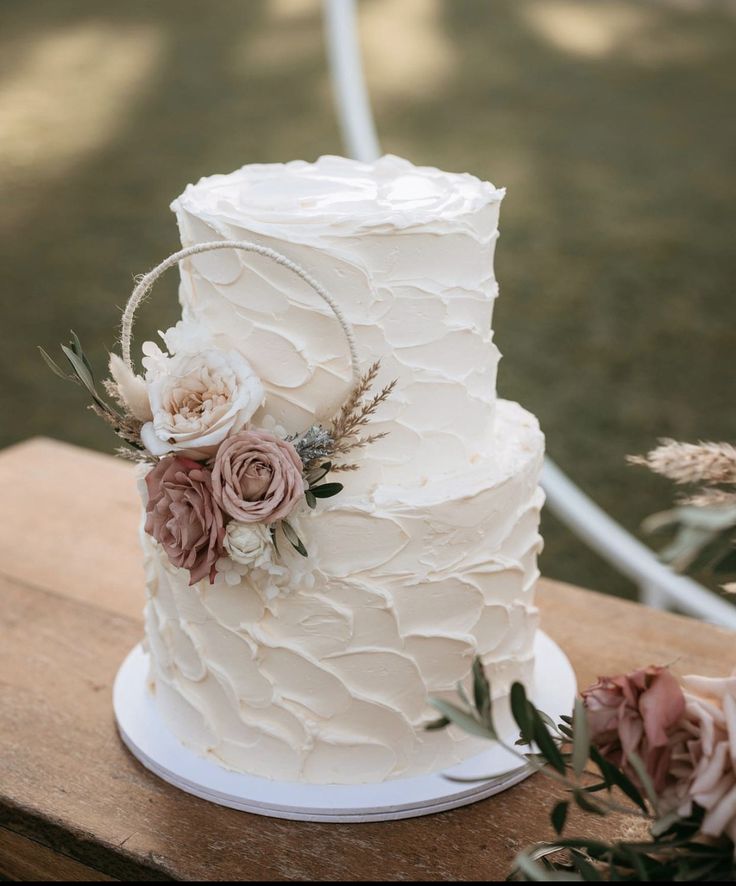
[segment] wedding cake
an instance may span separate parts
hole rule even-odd
[[[277,251],[319,282],[339,306],[364,370],[376,363],[371,381],[389,393],[371,415],[370,441],[346,457],[352,469],[328,475],[344,487],[328,499],[326,486],[291,512],[282,538],[235,519],[242,513],[249,519],[264,469],[262,462],[222,456],[236,406],[258,431],[262,458],[281,457],[309,428],[315,440],[349,397],[353,385],[349,346],[334,313],[290,267],[264,256],[222,249],[192,255],[180,263],[182,320],[164,336],[169,355],[149,344],[143,347],[153,417],[140,434],[150,452],[188,440],[194,452],[221,445],[211,476],[182,460],[193,484],[183,494],[170,474],[165,515],[154,476],[164,461],[140,481],[147,512],[143,539],[147,581],[146,631],[154,699],[173,733],[188,747],[230,769],[284,781],[319,783],[366,783],[436,772],[477,753],[480,741],[452,728],[428,732],[424,726],[436,717],[429,698],[455,699],[457,683],[468,684],[473,658],[480,655],[495,696],[505,695],[513,680],[531,681],[537,613],[534,602],[542,493],[538,485],[544,441],[534,416],[496,395],[497,350],[490,327],[497,290],[493,262],[503,190],[469,175],[451,174],[388,156],[369,164],[328,156],[313,163],[257,164],[191,184],[173,204],[184,247],[224,240],[249,241]],[[167,431],[157,416],[173,395],[157,388],[162,362],[197,349],[229,354],[223,394],[192,394]],[[166,555],[191,529],[171,529],[171,496],[191,494],[212,492],[231,517],[210,523],[209,546],[219,552],[217,561]],[[293,456],[278,461],[280,491],[293,482]],[[227,479],[240,469],[242,502],[227,499]],[[195,419],[205,410],[217,432],[197,438]]]

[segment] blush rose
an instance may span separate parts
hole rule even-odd
[[[667,786],[672,752],[670,737],[685,712],[685,698],[679,683],[666,667],[652,666],[624,675],[600,678],[596,684],[582,693],[592,742],[609,762],[624,769],[632,780],[639,781],[627,760],[632,751],[640,757],[658,793]]]
[[[693,802],[706,811],[700,829],[702,834],[716,838],[724,834],[736,842],[736,755],[733,750],[736,746],[736,675],[720,678],[691,675],[683,678],[686,703],[686,710],[677,733],[673,738],[672,771],[675,782],[665,796],[665,807],[676,809],[680,815],[690,816]]]
[[[292,444],[263,430],[249,430],[233,435],[222,443],[217,453],[212,475],[213,493],[216,501],[229,516],[242,523],[273,523],[288,516],[304,493],[303,468],[302,461]]]
[[[213,498],[211,472],[199,463],[182,456],[169,456],[160,460],[145,478],[148,495],[144,528],[162,547],[173,564],[190,571],[190,585],[206,577],[213,583],[216,574],[215,563],[222,556],[225,533],[223,516]]]

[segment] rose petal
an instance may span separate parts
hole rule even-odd
[[[644,691],[639,700],[639,709],[643,718],[643,725],[649,744],[653,747],[662,747],[668,744],[668,732],[680,719],[685,711],[685,700],[682,690],[677,681],[669,670],[663,669],[654,676],[649,687]]]
[[[705,836],[719,837],[724,831],[732,822],[736,814],[736,785],[734,785],[718,802],[706,815],[701,826],[701,831]]]

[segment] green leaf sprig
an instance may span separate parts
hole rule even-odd
[[[527,848],[516,857],[509,879],[527,881],[575,881],[688,882],[708,880],[735,881],[734,843],[726,837],[707,842],[697,839],[704,812],[696,804],[690,817],[660,811],[660,802],[642,759],[631,753],[627,759],[639,782],[638,786],[621,768],[610,763],[591,742],[586,710],[580,698],[576,700],[572,716],[562,716],[558,725],[533,705],[521,683],[513,683],[510,692],[511,713],[521,735],[513,748],[500,739],[493,721],[492,694],[479,658],[474,659],[472,673],[472,700],[461,683],[457,686],[459,703],[434,698],[429,701],[442,716],[424,727],[433,731],[453,724],[468,733],[494,741],[529,767],[565,788],[568,798],[555,801],[549,819],[558,838],[553,842],[539,842]],[[588,814],[600,817],[618,813],[647,822],[650,839],[638,841],[611,841],[589,838],[563,838],[571,804]],[[477,781],[489,778],[459,779],[455,781]],[[523,754],[518,747],[525,746],[530,750]],[[620,792],[626,802],[620,801],[615,792]]]
[[[70,344],[60,346],[72,372],[64,370],[41,346],[37,347],[48,368],[58,377],[83,387],[92,400],[91,409],[100,417],[109,424],[118,436],[137,451],[143,452],[144,448],[140,440],[140,429],[141,423],[131,416],[120,411],[105,400],[99,392],[91,363],[84,352],[79,337],[72,329]]]

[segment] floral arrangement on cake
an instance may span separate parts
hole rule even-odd
[[[521,761],[553,781],[568,796],[555,802],[549,816],[558,839],[533,845],[517,856],[509,879],[533,881],[569,880],[664,881],[730,881],[736,878],[736,674],[729,677],[688,676],[678,680],[667,667],[651,666],[626,674],[600,678],[575,701],[574,711],[556,724],[530,702],[521,683],[512,684],[510,708],[521,735],[514,748],[502,742],[493,721],[492,694],[479,659],[474,660],[472,701],[459,686],[459,704],[435,698],[432,702],[442,716],[426,728],[441,729],[453,723],[465,731],[500,743]],[[626,817],[631,839],[609,842],[598,837],[563,837],[571,805],[598,817],[613,814]]]
[[[264,569],[278,574],[279,545],[286,543],[305,558],[309,554],[292,521],[301,507],[315,508],[320,500],[340,494],[344,484],[324,481],[328,474],[358,470],[359,464],[345,459],[386,435],[364,433],[365,427],[393,390],[395,381],[372,394],[379,368],[376,362],[362,375],[330,423],[316,424],[290,436],[271,419],[268,427],[254,425],[251,420],[265,401],[264,386],[245,357],[237,350],[220,348],[181,322],[161,335],[167,350],[147,341],[142,347],[145,375],[137,375],[118,354],[110,354],[109,373],[99,392],[91,365],[76,334],[61,349],[71,369],[67,372],[41,348],[42,357],[54,373],[83,387],[91,398],[91,410],[110,425],[125,445],[117,453],[145,464],[146,532],[163,548],[172,564],[189,572],[191,584],[207,578],[213,584],[218,574],[234,585],[247,570]]]

